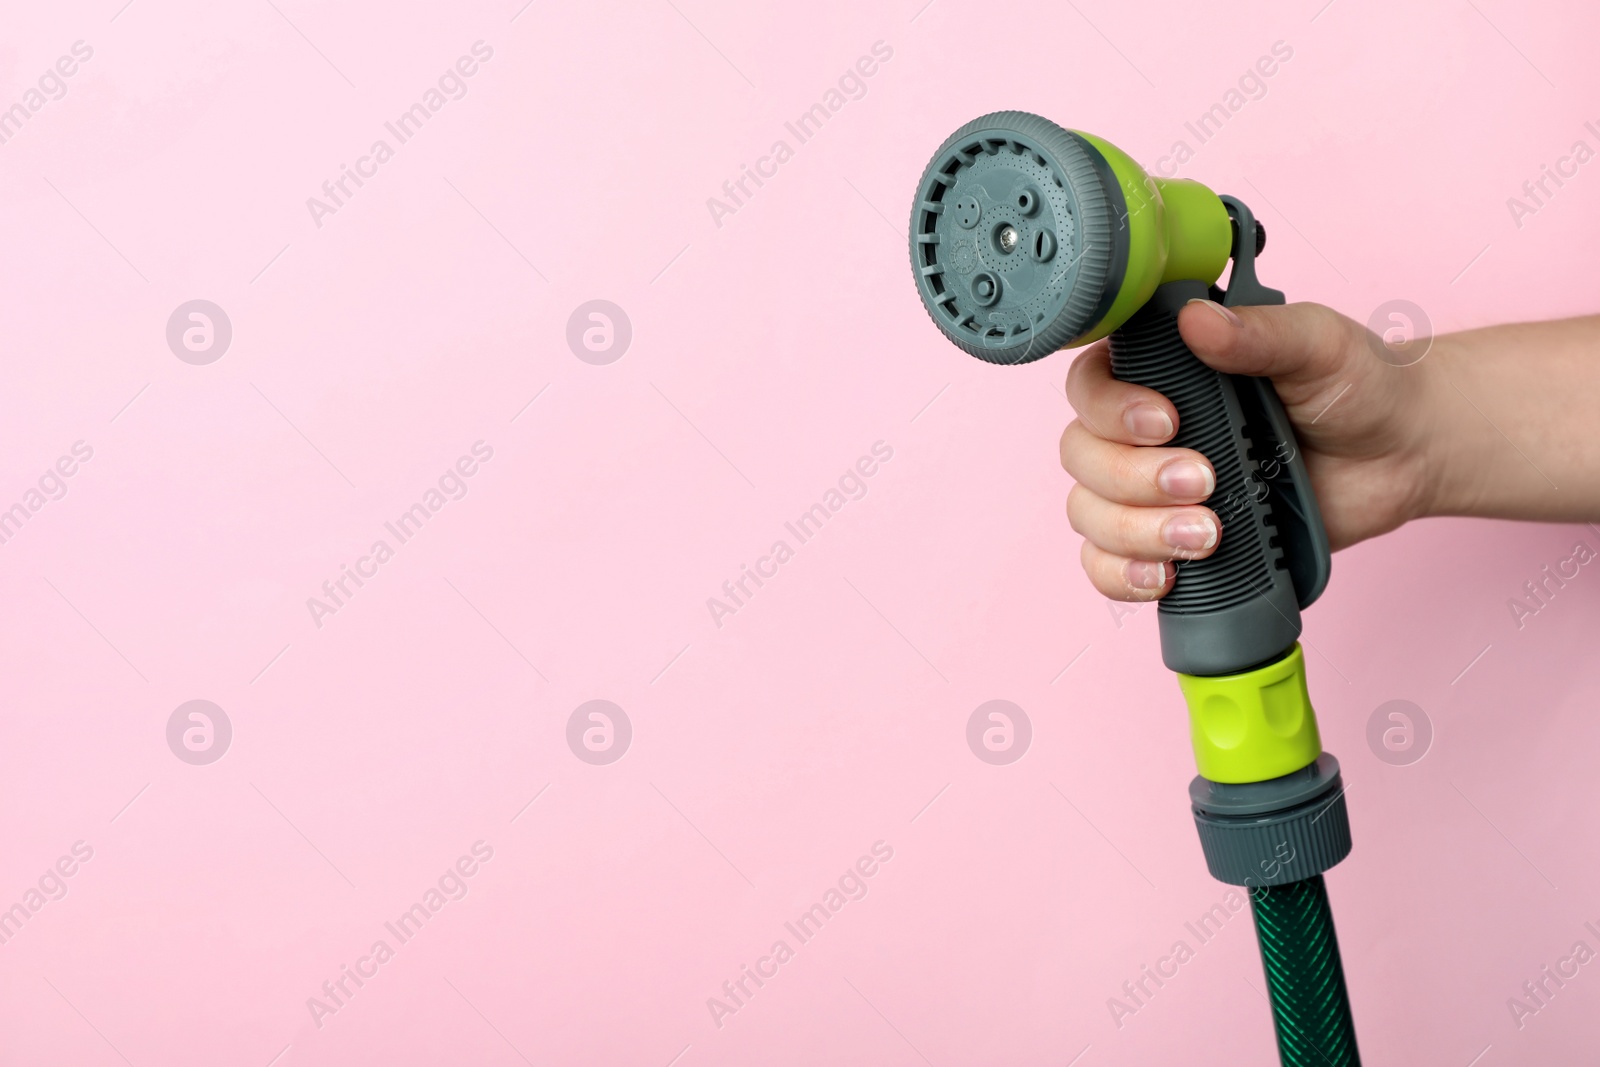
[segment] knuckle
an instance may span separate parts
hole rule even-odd
[[[1083,445],[1083,430],[1079,420],[1075,419],[1064,428],[1059,443],[1059,452],[1061,467],[1076,478],[1076,471]]]
[[[1070,527],[1081,536],[1087,536],[1084,527],[1084,510],[1087,502],[1082,487],[1075,485],[1069,490],[1066,501],[1066,513]]]
[[[1099,593],[1109,599],[1124,601],[1132,599],[1132,591],[1122,575],[1120,567],[1107,564],[1090,571],[1091,582]]]
[[[1362,329],[1357,323],[1330,307],[1319,303],[1313,303],[1308,306],[1312,345],[1317,354],[1325,358],[1335,356],[1347,349],[1356,338],[1356,333]]]
[[[1118,546],[1132,552],[1146,546],[1152,513],[1144,509],[1122,506],[1115,508],[1112,526]]]
[[[1104,343],[1097,343],[1081,351],[1069,365],[1064,388],[1069,403],[1076,411],[1095,404],[1097,391],[1109,377],[1109,357]]]
[[[1084,374],[1089,353],[1085,352],[1079,354],[1069,366],[1064,385],[1064,390],[1070,403],[1075,408],[1079,407],[1085,396]]]
[[[1119,502],[1128,503],[1138,502],[1144,495],[1142,488],[1149,480],[1142,466],[1132,455],[1121,449],[1113,450],[1109,460],[1108,473],[1118,495]]]

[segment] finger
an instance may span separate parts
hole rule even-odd
[[[1204,507],[1130,507],[1112,502],[1078,484],[1069,494],[1067,504],[1069,523],[1075,531],[1107,552],[1132,559],[1161,561],[1201,559],[1213,553],[1220,538],[1220,524],[1212,511]]]
[[[1110,599],[1122,601],[1151,601],[1159,598],[1170,589],[1175,573],[1174,564],[1127,559],[1105,551],[1090,541],[1084,541],[1081,553],[1082,565],[1091,582],[1100,593]]]
[[[1287,305],[1225,308],[1215,302],[1195,300],[1179,312],[1179,330],[1186,343],[1201,360],[1220,371],[1270,377],[1279,384],[1321,383],[1324,379],[1347,372],[1351,353],[1365,343],[1366,332],[1359,324],[1322,305],[1307,302]]]
[[[1112,376],[1108,344],[1101,342],[1088,347],[1075,359],[1068,372],[1065,389],[1068,400],[1076,413],[1101,437],[1126,444],[1143,445],[1161,444],[1171,438],[1177,426],[1177,410],[1165,397],[1151,389],[1119,381]]]
[[[1102,439],[1079,419],[1068,425],[1060,441],[1061,464],[1075,481],[1107,499],[1123,504],[1147,506],[1200,503],[1209,497],[1215,489],[1215,475],[1207,459],[1196,451],[1176,448],[1131,446]]]

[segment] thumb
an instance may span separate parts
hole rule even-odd
[[[1323,305],[1313,303],[1225,308],[1211,301],[1195,300],[1181,310],[1178,321],[1181,335],[1190,349],[1205,363],[1219,371],[1271,378],[1288,404],[1320,390],[1331,378],[1349,378],[1354,368],[1350,365],[1365,352],[1366,331],[1356,322]]]

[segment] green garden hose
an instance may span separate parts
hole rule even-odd
[[[1264,887],[1250,895],[1276,1030],[1281,1063],[1288,1067],[1356,1067],[1360,1063],[1333,921],[1322,875],[1280,886]]]

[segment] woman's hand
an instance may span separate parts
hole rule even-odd
[[[1437,406],[1432,372],[1422,363],[1401,367],[1380,357],[1383,345],[1361,325],[1317,303],[1227,309],[1209,301],[1193,301],[1178,317],[1184,341],[1201,360],[1219,371],[1270,377],[1290,418],[1335,550],[1388,531],[1428,511],[1428,445]],[[1103,595],[1116,600],[1155,600],[1170,590],[1175,572],[1172,561],[1208,557],[1226,534],[1206,502],[1216,487],[1212,467],[1198,451],[1161,446],[1178,430],[1175,407],[1159,393],[1112,378],[1107,341],[1085,348],[1070,368],[1065,393],[1078,416],[1066,429],[1060,443],[1061,464],[1076,482],[1067,499],[1071,527],[1083,536],[1082,563],[1092,583]]]

